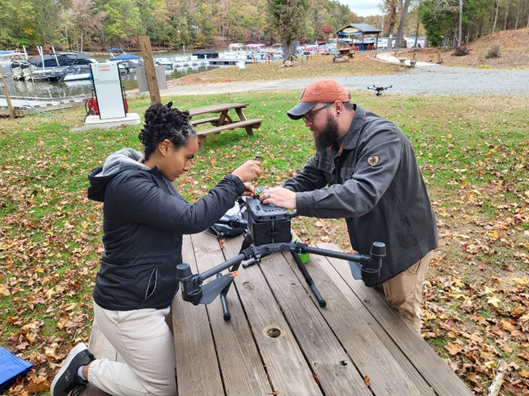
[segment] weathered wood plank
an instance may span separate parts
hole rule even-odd
[[[259,348],[264,363],[266,367],[274,389],[278,391],[280,395],[319,395],[321,392],[289,326],[281,312],[259,267],[254,266],[239,270],[240,274],[235,279],[237,291],[243,303],[246,314],[251,325],[255,340]],[[242,237],[224,241],[224,252],[228,259],[237,255],[242,243]],[[270,257],[266,265],[275,265],[269,260],[285,262],[280,255]],[[227,298],[231,300],[235,291],[231,291]]]
[[[323,297],[327,301],[327,306],[320,310],[325,319],[329,324],[345,349],[362,375],[369,377],[372,391],[377,395],[401,395],[405,396],[416,395],[421,396],[425,393],[402,368],[398,361],[384,343],[377,336],[376,329],[379,325],[368,311],[363,307],[356,309],[344,296],[320,266],[326,261],[323,257],[311,253],[311,261],[306,267]],[[299,278],[303,279],[301,274],[296,267],[295,270]],[[311,293],[306,283],[300,283],[307,288],[307,292]]]
[[[172,304],[173,329],[175,344],[176,364],[178,395],[224,395],[224,390],[217,360],[213,338],[206,309],[203,305],[195,306],[182,300],[180,291],[175,297]],[[183,261],[189,264],[193,272],[197,273],[197,267],[190,236],[185,236],[183,242]]]
[[[424,396],[429,395],[434,395],[432,388],[424,380],[400,349],[387,334],[385,329],[381,327],[373,317],[369,318],[369,314],[365,314],[369,321],[373,324],[370,328],[376,336],[383,344],[391,356],[396,360],[396,364],[406,372],[410,379]],[[330,264],[327,258],[315,255],[311,255],[311,262],[307,265],[317,264],[321,270],[326,272],[329,278],[349,302],[353,308],[353,312],[365,312],[365,308],[362,301],[360,301]],[[379,295],[382,303],[388,305],[383,297]],[[402,321],[401,317],[397,316],[393,318],[398,321]],[[417,337],[417,342],[422,342],[421,337]],[[407,332],[412,330],[406,327]]]
[[[224,322],[220,297],[206,307],[214,337],[218,360],[223,379],[226,395],[266,395],[272,392],[259,352],[252,337],[252,333],[236,293],[231,289],[228,298],[228,305],[232,316],[229,322]],[[213,236],[203,233],[192,236],[193,246],[199,270],[202,272],[224,261],[224,257],[217,241]],[[205,283],[211,280],[207,279]]]
[[[355,281],[351,275],[348,263],[342,260],[329,258],[328,260],[332,266],[363,303],[388,334],[399,347],[421,375],[425,379],[438,395],[450,396],[455,395],[472,395],[472,393],[464,383],[444,362],[429,345],[416,334],[410,331],[407,325],[374,289],[365,287],[361,281]],[[333,250],[340,250],[336,245],[320,243],[318,247]]]
[[[404,369],[426,396],[433,394],[433,390],[422,378],[422,377],[401,350],[388,335],[386,330],[380,326],[374,326],[373,330],[377,336],[386,346],[388,350],[398,361],[400,366]],[[341,277],[327,261],[322,263],[321,268],[325,270],[331,279],[349,301],[353,304],[363,304],[347,285]],[[391,324],[403,322],[399,315],[390,308],[393,312]],[[381,294],[375,292],[374,298],[378,298],[381,304],[389,305]],[[400,323],[400,325],[404,324],[403,331],[411,331],[405,323]],[[411,336],[416,338],[416,342],[422,342],[422,339],[414,334]]]
[[[191,120],[191,124],[194,126],[200,125],[201,124],[210,123],[214,126],[217,126],[218,124],[219,118],[218,116],[216,117],[212,117],[199,119],[195,119]]]
[[[197,135],[202,136],[208,135],[214,133],[218,133],[227,130],[231,130],[240,128],[244,128],[248,127],[250,130],[250,132],[246,131],[249,135],[253,135],[252,129],[258,129],[262,123],[262,119],[251,119],[243,121],[238,121],[231,123],[229,123],[215,127],[198,131],[197,130]]]
[[[219,104],[211,105],[197,108],[193,108],[186,110],[190,112],[190,117],[203,114],[220,112],[225,111],[232,109],[239,109],[247,107],[249,103],[222,103],[224,104]]]
[[[261,264],[260,268],[269,284],[276,301],[299,345],[308,364],[324,393],[328,395],[371,395],[361,376],[315,305],[308,299],[306,290],[300,285],[300,281],[291,269],[290,265],[296,265],[290,261],[289,253],[284,256],[276,255],[265,258]],[[244,294],[243,301],[247,302],[247,296]]]

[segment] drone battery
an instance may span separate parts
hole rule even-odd
[[[249,201],[249,213],[248,222],[254,245],[258,245],[282,242],[290,242],[292,239],[290,217],[286,209],[277,207],[273,205],[260,203],[259,199],[253,199]]]
[[[290,224],[290,220],[281,221],[251,222],[250,230],[254,244],[257,245],[282,242],[290,242],[292,238]]]

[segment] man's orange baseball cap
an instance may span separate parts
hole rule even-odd
[[[288,111],[287,114],[292,120],[299,120],[312,109],[318,103],[324,102],[325,103],[333,103],[336,101],[340,101],[345,103],[350,101],[350,94],[346,91],[344,87],[334,80],[330,79],[322,79],[308,85],[304,90],[300,99],[300,103]]]

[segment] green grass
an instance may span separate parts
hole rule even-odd
[[[53,118],[31,116],[16,120],[4,119],[0,120],[0,259],[0,346],[11,349],[24,345],[18,352],[36,363],[36,368],[51,381],[57,363],[63,358],[68,346],[79,340],[87,341],[91,324],[91,295],[101,253],[102,206],[86,199],[87,173],[103,162],[107,155],[124,147],[141,148],[137,136],[142,126],[129,126],[111,130],[90,130],[71,133],[70,128],[82,124],[85,109],[79,108],[55,114]],[[527,207],[529,142],[526,130],[528,118],[525,102],[492,97],[411,97],[387,94],[379,98],[371,93],[353,92],[354,100],[365,108],[396,122],[408,136],[414,147],[437,214],[441,233],[468,235],[470,240],[487,241],[487,232],[495,228],[513,245],[507,246],[500,239],[492,244],[496,254],[470,253],[456,240],[450,239],[438,249],[437,255],[446,257],[445,261],[463,271],[467,262],[483,262],[495,277],[505,272],[500,263],[507,263],[523,274],[528,268],[514,253],[528,253],[520,244],[526,243],[529,220],[520,208]],[[314,150],[312,135],[301,121],[293,122],[284,113],[298,101],[299,92],[276,92],[174,97],[174,105],[181,109],[226,102],[248,102],[247,117],[265,119],[252,138],[244,130],[228,131],[208,138],[189,173],[176,182],[178,190],[189,200],[198,200],[227,173],[259,152],[263,160],[264,173],[257,185],[264,186],[278,185],[301,169]],[[317,242],[325,235],[313,219],[296,218],[293,223],[296,231],[305,242]],[[345,250],[350,249],[343,221],[324,221],[326,230],[331,230],[331,239]],[[129,98],[130,110],[142,115],[150,104],[146,98]],[[447,343],[442,338],[432,338],[427,341],[440,352]],[[495,314],[484,304],[481,315],[488,318]],[[470,272],[460,277],[484,276]],[[442,268],[432,268],[442,274]]]

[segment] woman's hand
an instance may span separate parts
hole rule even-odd
[[[244,184],[246,188],[246,191],[240,196],[254,196],[255,194],[255,188],[252,184],[245,182]]]
[[[237,176],[245,183],[249,181],[256,180],[262,173],[261,162],[254,160],[247,161],[234,171],[231,173]]]

